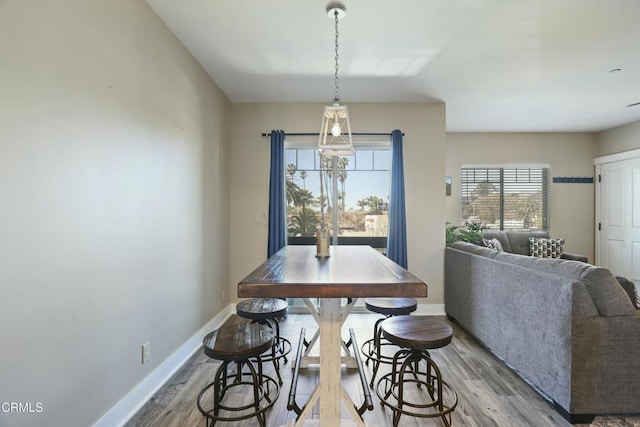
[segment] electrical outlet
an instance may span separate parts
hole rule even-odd
[[[142,344],[142,354],[141,363],[144,364],[148,361],[150,357],[150,353],[151,349],[150,346],[150,342],[149,342]]]

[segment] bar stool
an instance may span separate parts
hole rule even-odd
[[[272,347],[270,355],[263,355],[262,362],[272,362],[278,378],[280,386],[283,382],[279,371],[280,365],[280,359],[284,359],[284,363],[288,362],[287,356],[290,352],[292,347],[290,341],[280,336],[279,319],[286,314],[288,307],[288,303],[284,300],[276,298],[256,298],[239,302],[236,306],[236,311],[237,315],[245,319],[249,319],[254,323],[267,325],[275,331],[274,343]]]
[[[217,370],[213,381],[205,386],[200,392],[196,402],[199,410],[206,418],[208,426],[214,426],[217,421],[239,421],[256,416],[261,427],[266,427],[266,417],[265,413],[275,402],[279,395],[279,386],[273,378],[263,373],[261,354],[271,349],[274,344],[274,335],[272,329],[263,325],[251,323],[226,325],[206,335],[203,341],[203,351],[210,358],[223,361]],[[213,408],[207,410],[203,406],[203,400],[213,386]],[[236,395],[241,397],[241,401],[224,403],[222,399],[236,389]],[[235,363],[237,368],[235,373],[227,371],[230,363]],[[248,386],[252,391],[247,393]],[[245,366],[247,371],[243,372]],[[242,379],[249,376],[247,380]]]
[[[441,348],[452,342],[453,330],[448,324],[428,316],[398,316],[384,320],[381,325],[383,337],[401,348],[394,356],[392,371],[381,377],[377,384],[376,391],[383,407],[388,406],[393,412],[393,426],[397,427],[402,414],[423,418],[441,417],[447,427],[451,426],[451,415],[458,403],[457,393],[442,378],[441,371],[431,357],[428,350]],[[426,361],[426,370],[420,371],[420,361]],[[412,384],[418,387],[412,390],[407,390]],[[425,392],[417,392],[424,387]]]
[[[373,360],[373,374],[369,385],[373,388],[378,369],[381,363],[390,364],[393,362],[393,356],[383,353],[384,347],[393,346],[387,340],[383,341],[380,323],[392,316],[408,315],[417,309],[417,300],[414,298],[369,298],[365,300],[365,307],[372,312],[384,315],[385,317],[378,319],[374,325],[373,336],[374,337],[363,343],[361,351],[365,357],[365,364],[368,365],[369,360]]]

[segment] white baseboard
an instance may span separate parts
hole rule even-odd
[[[133,417],[136,413],[171,376],[201,347],[204,336],[211,331],[221,326],[235,311],[235,304],[230,304],[204,326],[128,393],[96,422],[92,427],[105,427],[122,426]]]
[[[417,315],[440,316],[446,316],[445,309],[445,304],[423,304],[419,303],[416,311],[411,314]]]

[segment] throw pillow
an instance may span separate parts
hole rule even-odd
[[[531,256],[543,258],[561,258],[563,253],[563,249],[564,239],[560,238],[553,239],[539,238],[529,237],[530,254]]]
[[[637,291],[634,282],[633,282],[626,278],[621,276],[616,276],[616,278],[625,291],[628,295],[635,309],[640,309],[640,295]]]
[[[505,252],[500,242],[497,238],[487,239],[483,238],[482,240],[485,247],[501,252]]]

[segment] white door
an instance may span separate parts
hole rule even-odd
[[[599,194],[597,211],[599,217],[597,227],[598,238],[596,264],[609,268],[615,275],[624,276],[633,280],[640,287],[640,157],[612,162],[600,164],[596,169],[599,176],[597,190]]]

